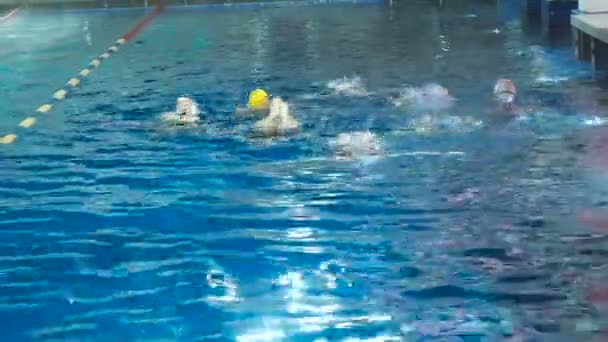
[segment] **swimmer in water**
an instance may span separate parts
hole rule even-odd
[[[339,159],[353,159],[358,157],[371,156],[379,156],[382,152],[382,145],[380,140],[376,135],[369,131],[361,131],[363,132],[340,133],[330,144],[336,149],[336,157]]]
[[[258,88],[250,92],[248,102],[246,107],[242,108],[237,106],[236,113],[240,115],[249,115],[268,116],[270,109],[270,103],[271,97],[268,92],[262,89]]]
[[[437,134],[443,132],[463,132],[476,129],[480,123],[472,118],[468,117],[450,116],[448,111],[454,105],[455,99],[449,92],[447,88],[435,83],[431,83],[420,87],[408,87],[402,90],[399,96],[392,99],[393,105],[399,108],[405,108],[409,113],[417,115],[408,124],[407,129],[421,135],[428,135]]]
[[[327,83],[327,88],[331,90],[334,95],[338,95],[360,97],[365,97],[371,95],[366,89],[362,80],[360,77],[352,77],[354,78],[343,77],[343,78],[331,81]]]
[[[175,125],[197,125],[200,121],[200,111],[195,101],[190,98],[186,97],[179,97],[176,102],[176,108],[174,112],[166,112],[161,115],[161,119],[166,122]]]
[[[447,110],[454,104],[454,98],[449,93],[448,89],[438,84],[432,83],[419,87],[408,87],[401,91],[400,95],[392,100],[393,104],[397,107],[410,109],[421,112],[430,112],[435,113]]]
[[[289,108],[289,104],[280,98],[276,97],[270,101],[268,116],[255,123],[255,131],[263,136],[279,136],[297,133],[299,129],[299,122],[291,115]]]
[[[497,103],[499,111],[504,114],[518,115],[518,111],[514,103],[517,92],[514,82],[509,79],[498,79],[494,87],[494,96]]]

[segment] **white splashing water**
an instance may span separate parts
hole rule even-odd
[[[399,96],[391,100],[396,107],[405,107],[416,110],[423,111],[440,111],[445,110],[451,107],[455,100],[449,93],[447,89],[438,84],[431,83],[420,87],[406,87],[401,91]]]
[[[379,138],[374,134],[369,131],[342,133],[329,143],[334,147],[338,156],[349,158],[356,158],[364,156],[373,156],[381,154],[382,150],[382,144]]]
[[[369,93],[360,77],[345,77],[334,80],[327,82],[327,88],[333,91],[334,94],[338,95],[360,97],[364,97],[369,95]]]

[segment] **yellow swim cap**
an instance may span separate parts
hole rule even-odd
[[[248,106],[250,110],[266,110],[269,106],[269,95],[265,90],[261,89],[256,89],[249,94]]]

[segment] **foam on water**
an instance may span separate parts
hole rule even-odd
[[[368,156],[378,155],[382,153],[382,144],[379,138],[369,131],[362,132],[340,133],[334,140],[330,141],[330,145],[334,147],[338,156],[342,156],[346,158],[356,158]]]
[[[400,95],[392,100],[393,104],[397,107],[404,108],[409,108],[418,111],[443,111],[448,109],[453,106],[455,99],[449,94],[447,89],[437,84],[432,83],[419,87],[406,87],[400,91]]]
[[[345,77],[333,80],[327,83],[327,88],[331,90],[335,95],[349,96],[358,97],[364,97],[370,94],[367,90],[361,77]]]

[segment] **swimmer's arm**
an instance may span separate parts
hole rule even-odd
[[[185,117],[180,117],[180,121],[186,123],[194,124],[198,124],[200,121],[200,117],[198,116],[183,116]]]
[[[234,114],[235,116],[244,117],[250,117],[263,118],[269,115],[268,111],[263,111],[251,110],[250,108],[237,106]]]
[[[247,107],[236,106],[234,114],[242,116],[251,115],[254,113]]]
[[[166,112],[161,114],[161,119],[165,121],[170,121],[179,120],[179,116],[174,112]]]

